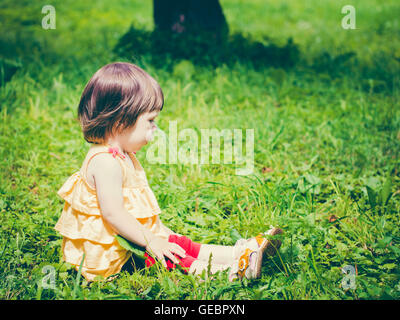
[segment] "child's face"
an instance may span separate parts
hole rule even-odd
[[[158,111],[144,113],[139,116],[134,126],[125,130],[115,138],[119,143],[122,149],[127,152],[137,152],[153,138],[153,134],[157,127],[154,121],[160,112]]]

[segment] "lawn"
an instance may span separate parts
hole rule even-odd
[[[96,6],[84,1],[53,1],[57,16],[57,27],[53,30],[41,29],[42,4],[25,1],[4,1],[0,6],[1,25],[4,32],[0,37],[0,59],[16,67],[16,73],[0,89],[0,299],[235,299],[400,299],[400,293],[400,160],[400,7],[396,0],[330,1],[220,0],[230,29],[230,42],[204,51],[166,43],[167,54],[152,42],[152,1],[98,0]],[[201,280],[176,270],[169,272],[157,267],[151,270],[139,269],[135,273],[122,272],[113,280],[88,283],[70,266],[61,261],[61,237],[53,228],[63,208],[63,201],[55,194],[68,177],[79,169],[89,147],[83,138],[76,116],[80,96],[87,81],[98,68],[111,61],[128,61],[140,65],[159,82],[165,95],[165,105],[157,124],[168,134],[170,122],[177,121],[178,130],[227,129],[254,129],[254,173],[247,175],[235,175],[235,164],[154,164],[146,160],[147,147],[137,155],[146,171],[147,177],[163,211],[161,218],[169,228],[202,243],[234,244],[238,235],[250,237],[275,225],[285,230],[279,255],[266,259],[261,279],[227,282],[224,272]],[[350,3],[356,8],[356,29],[343,29],[341,8]]]

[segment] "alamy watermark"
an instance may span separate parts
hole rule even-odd
[[[56,271],[54,267],[50,265],[47,265],[43,267],[41,271],[45,275],[41,280],[40,284],[43,289],[48,289],[55,290],[56,288],[56,278],[55,280],[56,275]]]
[[[248,175],[253,173],[254,169],[254,129],[246,129],[244,134],[244,129],[225,129],[219,130],[214,128],[197,130],[190,128],[186,128],[178,132],[177,121],[169,121],[168,136],[163,130],[156,130],[152,139],[154,140],[147,150],[146,157],[147,161],[154,164],[188,164],[197,165],[220,164],[231,164],[236,166],[235,171],[236,175]]]
[[[42,28],[46,30],[51,29],[56,29],[56,11],[54,6],[50,5],[46,5],[42,7],[42,14],[46,14],[45,15],[42,19]]]
[[[346,14],[342,19],[341,23],[343,29],[356,29],[356,10],[354,6],[350,5],[345,5],[344,7],[343,5],[341,12],[342,14]]]
[[[356,289],[356,278],[357,272],[355,267],[351,265],[347,265],[342,268],[341,269],[343,274],[345,274],[345,275],[342,279],[341,283],[341,287],[345,290],[352,289]]]

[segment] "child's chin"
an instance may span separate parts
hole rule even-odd
[[[153,136],[146,137],[146,143],[145,141],[146,144],[153,141],[154,140],[154,136],[152,135]]]

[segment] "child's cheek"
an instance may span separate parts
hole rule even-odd
[[[146,136],[146,138],[145,136],[147,142],[152,141],[154,137],[154,131],[155,130],[151,129],[147,131]]]

